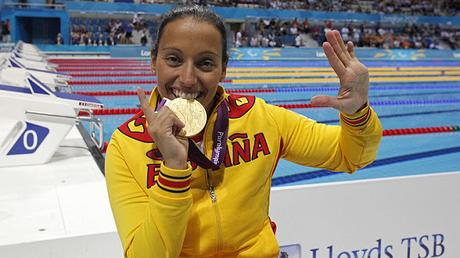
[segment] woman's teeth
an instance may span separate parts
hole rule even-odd
[[[173,89],[173,92],[175,96],[180,98],[187,99],[195,99],[197,98],[199,94],[198,92],[192,93],[186,93],[181,91],[177,89]]]

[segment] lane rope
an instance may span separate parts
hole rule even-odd
[[[460,99],[443,99],[441,100],[406,100],[384,101],[371,101],[369,102],[371,106],[380,106],[397,105],[395,106],[402,105],[422,105],[445,104],[455,104],[460,103]],[[135,114],[139,112],[141,108],[105,108],[103,109],[94,110],[94,115],[116,115]],[[288,109],[296,109],[317,108],[324,108],[322,107],[314,106],[309,103],[300,103],[298,104],[280,104],[275,106],[282,107]]]
[[[339,87],[335,86],[316,87],[308,86],[296,87],[292,87],[286,88],[286,86],[276,87],[267,87],[261,88],[257,87],[255,88],[251,87],[245,88],[235,88],[226,86],[226,91],[229,93],[273,93],[279,93],[302,92],[334,92],[338,91]],[[424,85],[420,85],[392,86],[388,85],[370,86],[369,89],[372,90],[427,90],[460,89],[460,84],[446,84],[438,85],[434,84]],[[74,93],[86,95],[97,96],[100,94],[101,96],[106,95],[136,95],[136,91],[113,91],[118,94],[112,94],[107,91],[79,91]],[[94,85],[78,85],[81,87],[90,88]],[[224,81],[224,83],[231,83],[231,80],[227,81]],[[105,85],[110,86],[110,83]],[[102,84],[97,86],[103,86]]]
[[[460,152],[460,145],[455,147],[427,151],[409,154],[386,158],[376,160],[371,164],[359,170],[359,171],[371,168],[376,167],[398,163],[408,161],[437,156],[450,154]],[[343,172],[332,172],[328,170],[323,169],[319,170],[301,172],[290,175],[278,177],[274,177],[272,180],[272,186],[278,186],[301,181],[306,181],[324,177],[343,174]]]
[[[76,81],[74,80],[69,82],[69,85],[73,86],[76,85],[82,86],[87,85],[106,85],[111,86],[109,85],[128,84],[154,84],[158,82],[155,80],[126,80],[100,81]],[[229,79],[225,79],[224,81],[223,79],[223,83],[230,83],[233,81]]]

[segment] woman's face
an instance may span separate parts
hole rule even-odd
[[[190,17],[186,17],[171,22],[166,25],[159,43],[157,52],[157,56],[152,58],[152,68],[156,74],[158,83],[158,88],[161,96],[170,99],[180,98],[191,99],[197,99],[208,111],[212,106],[214,97],[216,93],[218,83],[223,80],[225,76],[226,68],[222,62],[222,45],[220,32],[212,25],[206,22],[197,21]]]

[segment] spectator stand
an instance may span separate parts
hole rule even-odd
[[[300,41],[297,45],[303,47],[319,47],[325,40],[325,31],[329,29],[336,29],[340,31],[344,39],[353,41],[358,47],[372,47],[390,49],[396,48],[431,49],[456,49],[459,45],[459,26],[449,21],[442,23],[442,17],[405,17],[398,15],[362,15],[348,14],[346,20],[343,14],[337,13],[306,15],[310,12],[300,11],[298,17],[293,19],[292,16],[282,15],[275,17],[271,15],[264,16],[246,15],[244,21],[235,16],[226,19],[229,36],[234,47],[296,47],[296,36],[300,34]],[[71,42],[75,45],[100,45],[133,44],[150,46],[152,41],[155,37],[158,14],[153,14],[130,12],[91,13],[73,12],[71,16],[72,31]],[[147,27],[140,28],[135,24],[138,19],[142,19]],[[249,14],[256,13],[266,14],[265,10],[249,10]],[[142,34],[146,34],[147,41],[141,42]],[[229,16],[224,13],[224,18]],[[237,35],[240,35],[238,43]]]
[[[378,2],[364,0],[358,1],[333,0],[323,1],[309,0],[305,1],[257,0],[234,1],[226,0],[205,1],[193,0],[184,0],[183,3],[209,4],[220,15],[225,18],[232,46],[245,47],[318,47],[325,41],[324,32],[330,29],[340,30],[344,38],[352,41],[359,47],[433,49],[457,49],[459,45],[460,18],[452,16],[422,16],[425,15],[451,15],[458,14],[459,6],[456,2],[443,0],[434,2],[419,0],[382,1]],[[73,1],[61,0],[56,3],[52,1],[36,0],[25,2],[7,0],[1,12],[3,22],[7,17],[14,18],[6,9],[21,9],[45,7],[62,8],[70,21],[70,25],[56,32],[51,38],[55,43],[57,34],[61,32],[65,44],[84,46],[112,46],[118,44],[130,44],[151,46],[155,36],[158,16],[171,8],[176,1],[145,1],[137,0],[130,3],[112,3],[88,1]],[[11,31],[13,32],[12,41],[27,40],[20,35],[15,35],[17,26],[13,21]],[[235,40],[240,34],[238,44]]]
[[[71,34],[71,45],[111,46],[121,44],[131,44],[151,46],[156,34],[158,20],[158,16],[139,13],[133,13],[129,12],[121,13],[90,13],[74,12],[70,14]]]
[[[295,41],[296,34],[300,34],[302,38],[301,46],[316,47],[321,46],[325,40],[325,31],[333,29],[340,31],[344,41],[352,41],[357,47],[366,47],[390,49],[457,49],[460,45],[460,25],[444,24],[415,23],[400,19],[386,19],[382,22],[378,21],[364,21],[356,19],[344,20],[334,20],[308,19],[300,17],[288,20],[279,19],[267,17],[248,17],[245,22],[240,24],[240,28],[232,31],[234,35],[238,30],[242,32],[242,39],[239,47],[285,47],[296,46]],[[269,44],[274,34],[275,42],[281,42],[274,45]],[[237,47],[236,41],[234,39],[234,46]]]

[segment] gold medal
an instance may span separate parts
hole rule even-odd
[[[196,135],[201,132],[205,125],[207,120],[207,116],[205,108],[197,101],[193,99],[188,100],[181,98],[177,98],[175,99],[166,101],[165,105],[186,125],[183,129],[185,132],[185,137],[192,137]]]

